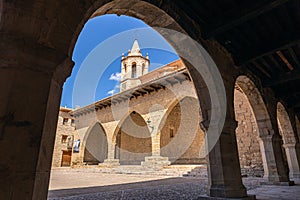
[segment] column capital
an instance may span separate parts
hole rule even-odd
[[[295,148],[296,147],[296,143],[290,143],[288,144],[283,144],[283,147],[286,148]]]
[[[65,82],[66,78],[70,76],[74,65],[75,64],[70,57],[68,57],[60,64],[59,64],[53,74],[53,78],[57,83],[61,85]]]
[[[230,118],[226,118],[223,126],[223,130],[222,132],[228,133],[235,132],[236,127],[237,129],[238,123],[235,119]],[[216,125],[217,127],[217,123],[218,123],[220,122],[216,122],[208,120],[204,120],[200,122],[200,128],[205,132],[207,132],[208,128],[212,125]]]
[[[238,122],[234,119],[230,118],[226,118],[224,123],[223,132],[228,133],[236,132],[235,131],[238,125]]]

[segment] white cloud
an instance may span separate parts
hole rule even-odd
[[[112,95],[116,92],[114,89],[109,91],[108,90],[107,94]]]
[[[121,73],[117,73],[119,72],[111,74],[110,78],[108,79],[111,80],[120,81],[121,79]]]
[[[112,95],[113,95],[119,92],[120,88],[120,85],[118,84],[116,84],[113,90],[108,91],[107,94]]]

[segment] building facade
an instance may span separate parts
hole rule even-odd
[[[149,72],[150,60],[148,54],[144,57],[141,53],[138,41],[135,40],[131,49],[126,56],[122,54],[121,69],[120,93],[111,96],[79,109],[69,112],[74,118],[76,126],[76,131],[71,132],[74,142],[72,154],[71,165],[130,165],[161,166],[173,164],[206,164],[205,135],[200,126],[202,120],[200,114],[200,108],[192,80],[186,68],[181,60],[177,60],[153,71]],[[267,172],[263,163],[263,149],[259,135],[259,130],[255,116],[248,98],[240,83],[236,83],[234,95],[234,107],[237,124],[236,134],[238,145],[239,157],[243,175],[258,176],[262,177]],[[64,150],[56,144],[54,158],[57,164],[61,163]],[[59,122],[56,143],[61,143],[62,131],[63,124]],[[78,149],[74,150],[76,144]]]

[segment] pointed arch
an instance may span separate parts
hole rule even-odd
[[[104,162],[105,159],[107,159],[108,151],[108,145],[107,136],[105,131],[101,123],[97,122],[93,122],[89,127],[85,135],[82,143],[84,151],[83,154],[83,162],[87,163],[88,164],[96,164]]]
[[[201,121],[198,99],[194,97],[190,96],[184,96],[171,102],[159,125],[160,140],[161,156],[168,157],[172,164],[199,164],[204,162],[204,152],[202,158],[199,153],[204,150],[204,134],[199,125]]]
[[[151,156],[152,148],[151,134],[148,128],[147,124],[144,119],[140,114],[135,111],[132,111],[123,118],[119,123],[114,133],[113,137],[113,141],[115,144],[115,158],[119,160],[120,164],[135,165],[140,165],[142,161],[144,161],[146,156]]]

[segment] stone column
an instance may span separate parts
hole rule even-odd
[[[1,37],[1,43],[0,48],[6,51],[1,51],[0,78],[0,150],[2,154],[0,161],[0,199],[8,199],[12,200],[27,199],[38,200],[47,199],[48,187],[54,143],[58,115],[63,82],[70,73],[74,63],[68,58],[60,65],[53,58],[63,61],[63,56],[54,57],[53,50],[32,44],[25,47],[21,46],[26,40],[19,43],[15,41],[8,41],[10,38]]]
[[[153,111],[150,111],[148,115],[144,117],[146,118],[144,119],[150,119],[150,121],[148,125],[149,130],[151,134],[152,154],[151,156],[145,157],[145,162],[144,160],[141,164],[142,166],[151,167],[161,167],[166,166],[171,164],[167,157],[163,157],[161,156],[160,147],[160,136],[161,138],[160,130],[160,126],[164,116],[166,112],[167,111],[162,108],[158,107],[156,110],[154,106]]]
[[[297,148],[299,151],[299,143],[296,144],[284,144],[283,146],[285,149],[286,154],[287,158],[287,160],[289,168],[289,177],[292,179],[300,179],[299,159],[299,157],[297,155]]]
[[[116,159],[116,143],[111,141],[109,142],[108,143],[108,152],[107,159],[104,160],[104,162],[99,164],[101,167],[102,165],[109,166],[116,166],[120,165],[119,159]]]
[[[287,165],[284,163],[286,163],[283,156],[282,146],[283,142],[279,133],[275,133],[272,138],[272,142],[273,146],[275,160],[279,177],[280,185],[293,185],[293,182],[289,180],[288,171]]]
[[[151,137],[152,141],[152,156],[146,157],[145,156],[145,161],[141,163],[142,166],[153,167],[161,167],[166,166],[171,164],[167,157],[162,157],[160,153],[160,132],[159,132],[155,134],[154,133]]]
[[[261,136],[257,139],[259,139],[260,148],[262,156],[264,171],[264,178],[269,182],[273,184],[277,184],[280,183],[280,178],[278,174],[277,167],[275,160],[274,150],[272,141],[273,135],[267,135],[265,136]]]
[[[247,196],[246,188],[244,186],[242,182],[240,165],[239,161],[235,130],[237,126],[237,122],[233,119],[227,117],[222,131],[219,135],[216,131],[206,137],[206,148],[209,149],[208,147],[212,147],[207,157],[208,161],[208,168],[209,182],[208,195],[211,197],[201,197],[204,198],[213,198],[217,197],[228,198],[244,198],[255,199],[255,197]],[[217,130],[219,128],[213,128],[219,126],[213,122],[209,124],[210,128]],[[218,138],[216,144],[212,144],[216,137]],[[209,127],[205,127],[206,130]]]

